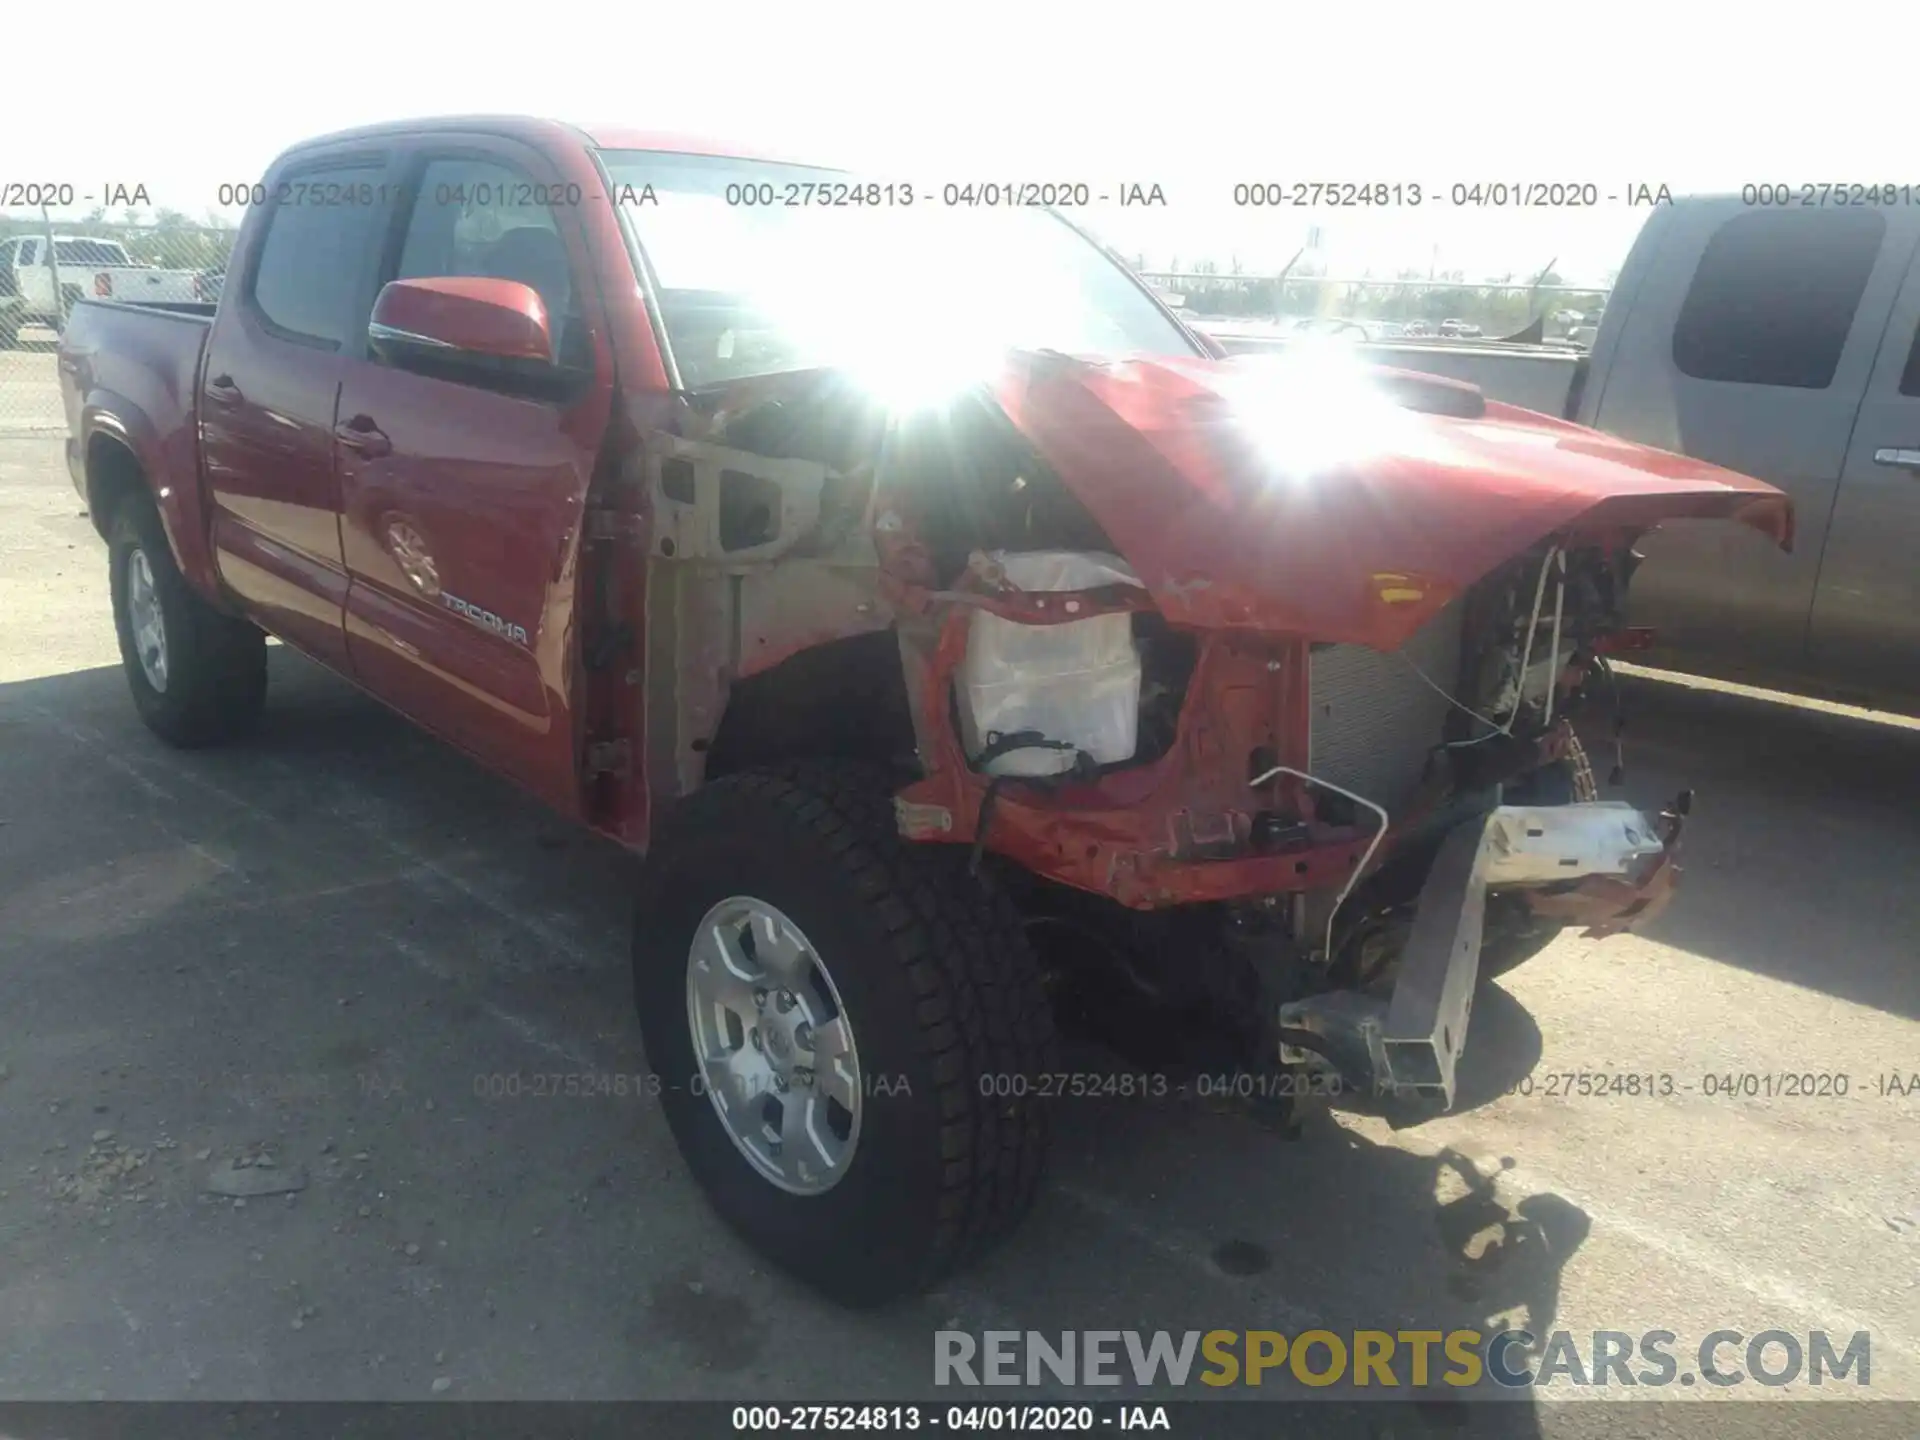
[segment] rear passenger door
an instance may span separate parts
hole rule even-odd
[[[1632,622],[1655,627],[1663,656],[1690,668],[1737,677],[1793,683],[1811,677],[1807,636],[1823,549],[1855,417],[1878,355],[1884,324],[1913,252],[1913,221],[1907,212],[1866,208],[1755,208],[1727,199],[1686,203],[1671,217],[1627,316],[1620,342],[1606,367],[1592,424],[1611,433],[1682,453],[1766,480],[1790,494],[1796,509],[1796,544],[1790,556],[1747,527],[1707,521],[1671,521],[1643,539],[1647,562],[1633,581]]]
[[[1819,676],[1830,685],[1870,697],[1888,697],[1910,704],[1920,696],[1920,258],[1916,258],[1895,306],[1853,433],[1821,565],[1811,627],[1811,652]]]
[[[445,378],[401,369],[368,351],[347,368],[340,397],[341,535],[351,584],[345,622],[353,669],[369,690],[566,810],[578,802],[570,706],[575,570],[584,506],[613,404],[611,362],[578,208],[585,202],[536,151],[499,137],[446,135],[418,142],[406,165],[408,199],[386,240],[379,281],[454,276],[507,278],[532,286],[545,300],[563,383],[538,395],[502,380]]]
[[[301,155],[268,178],[272,207],[255,222],[231,292],[212,326],[197,404],[208,493],[212,501],[211,537],[220,578],[278,636],[337,669],[346,666],[341,618],[347,579],[341,553],[333,429],[339,385],[351,358],[366,346],[364,315],[388,195],[386,151],[351,146]]]

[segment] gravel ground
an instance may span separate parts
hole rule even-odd
[[[1687,783],[1700,793],[1683,895],[1646,936],[1591,942],[1570,936],[1505,980],[1476,1010],[1467,1109],[1407,1131],[1349,1114],[1318,1114],[1293,1141],[1193,1102],[1067,1101],[1053,1169],[1038,1211],[1011,1244],[934,1296],[875,1315],[834,1310],[771,1271],[718,1224],[687,1179],[654,1103],[617,1093],[532,1098],[535,1075],[644,1075],[625,971],[631,858],[560,821],[301,658],[276,649],[268,724],[255,742],[189,755],[164,749],[136,723],[114,655],[101,547],[75,502],[51,439],[0,446],[0,1097],[0,1399],[823,1398],[928,1395],[934,1329],[1452,1327],[1523,1315],[1533,1329],[1871,1331],[1873,1397],[1920,1399],[1920,1095],[1884,1093],[1885,1077],[1920,1073],[1920,726],[1681,685],[1637,681],[1627,795],[1653,806]],[[1709,1073],[1847,1075],[1847,1097],[1707,1096]],[[1674,1095],[1549,1095],[1559,1073],[1672,1074]],[[1508,1406],[1518,1432],[1572,1434],[1591,1406]],[[1821,1405],[1799,1433],[1859,1433],[1863,1407]],[[1649,1409],[1646,1429],[1692,1434],[1684,1405]]]

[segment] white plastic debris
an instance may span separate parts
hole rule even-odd
[[[1039,776],[1070,771],[1081,752],[1100,765],[1131,759],[1137,744],[1141,667],[1129,613],[1108,614],[1047,626],[1020,624],[980,610],[971,618],[967,653],[959,669],[961,739],[971,760],[979,757],[1001,738],[1029,732],[1057,745],[1007,749],[983,767],[992,775]],[[1066,551],[996,552],[990,556],[1012,586],[1026,592],[1068,592],[1142,583],[1124,561],[1110,555]]]

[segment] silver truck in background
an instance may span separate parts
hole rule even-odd
[[[1794,550],[1786,555],[1745,528],[1673,520],[1644,539],[1646,562],[1634,578],[1628,619],[1656,631],[1650,664],[1920,714],[1920,253],[1920,208],[1752,206],[1735,196],[1699,196],[1654,208],[1612,290],[1589,354],[1547,347],[1394,341],[1355,345],[1367,361],[1469,381],[1489,396],[1765,479],[1791,495],[1799,521]],[[1275,342],[1222,332],[1214,337],[1231,353],[1272,349]]]

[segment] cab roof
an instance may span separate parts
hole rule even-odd
[[[521,115],[473,114],[404,119],[354,127],[307,139],[288,148],[287,154],[354,141],[390,141],[410,136],[452,131],[489,133],[541,147],[557,145],[609,150],[644,150],[783,163],[820,165],[767,147],[680,132],[654,130],[612,123],[578,123]]]

